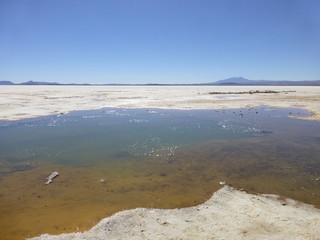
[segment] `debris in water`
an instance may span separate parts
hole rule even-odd
[[[151,114],[156,114],[157,112],[153,110],[146,110]]]
[[[106,183],[107,181],[107,179],[100,179],[100,183]]]
[[[60,174],[56,171],[54,172],[50,175],[49,176],[47,179],[46,177],[47,181],[45,184],[47,185],[51,183],[55,177],[56,177]]]

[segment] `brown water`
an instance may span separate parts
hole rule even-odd
[[[0,131],[0,231],[1,239],[22,239],[45,233],[57,234],[65,232],[82,231],[90,228],[103,218],[121,210],[139,207],[174,208],[196,205],[203,202],[212,196],[213,192],[221,188],[220,182],[254,193],[274,193],[312,204],[320,208],[320,126],[319,122],[294,119],[287,116],[307,114],[297,109],[279,109],[257,108],[258,109],[177,111],[157,109],[155,115],[143,109],[134,110],[124,109],[107,109],[96,111],[75,112],[68,115],[54,116],[17,122],[3,122]],[[45,179],[52,171],[57,171],[61,174],[49,185],[44,185]]]

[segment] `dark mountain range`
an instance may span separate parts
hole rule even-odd
[[[9,81],[0,81],[0,85],[52,85],[52,86],[56,85],[79,86],[95,85],[98,86],[168,86],[173,85],[190,86],[219,85],[272,85],[277,86],[275,85],[284,86],[320,86],[320,80],[310,81],[289,81],[281,80],[277,81],[273,80],[251,80],[241,77],[234,77],[210,83],[192,84],[159,84],[155,83],[145,84],[78,84],[72,83],[62,84],[54,82],[42,82],[30,81],[18,84],[15,84]]]
[[[25,82],[18,85],[61,85],[61,84],[54,82],[42,82],[28,81],[29,82]]]
[[[13,85],[15,84],[9,81],[0,81],[0,85]]]
[[[230,78],[223,80],[222,80],[215,82],[209,84],[212,85],[269,85],[298,86],[319,86],[320,84],[320,80],[312,81],[296,81],[276,80],[251,80],[241,77],[232,77],[234,78]]]

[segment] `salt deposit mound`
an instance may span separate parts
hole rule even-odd
[[[206,202],[198,206],[186,208],[169,210],[153,209],[145,209],[141,208],[123,211],[104,219],[89,231],[76,233],[63,234],[55,236],[45,234],[38,237],[32,238],[32,240],[67,240],[76,239],[83,240],[128,239],[132,240],[141,239],[210,239],[311,239],[320,239],[320,210],[308,205],[289,199],[279,200],[279,197],[275,195],[254,195],[225,186],[225,187],[214,193],[212,197]]]

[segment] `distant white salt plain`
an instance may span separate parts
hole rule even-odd
[[[246,108],[262,106],[270,106],[284,108],[290,107],[297,108],[302,108],[311,112],[313,114],[307,119],[314,120],[320,120],[320,86],[1,86],[0,91],[0,120],[15,120],[35,117],[54,114],[66,113],[75,110],[88,110],[106,107],[135,108],[155,108],[178,109],[214,109],[237,108]]]
[[[45,234],[28,240],[90,240],[121,239],[128,240],[152,239],[154,240],[173,239],[266,239],[270,240],[277,239],[306,239],[315,240],[320,239],[320,210],[306,204],[289,199],[282,199],[275,195],[254,195],[225,186],[214,194],[206,203],[193,207],[169,210],[157,209],[149,209],[139,208],[131,210],[126,210],[104,219],[89,231],[57,235],[56,236]]]

